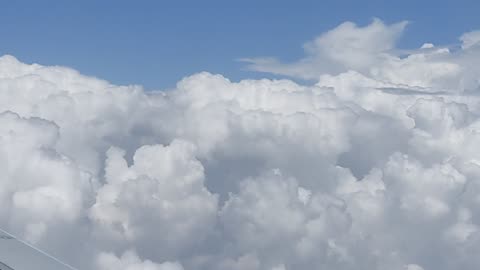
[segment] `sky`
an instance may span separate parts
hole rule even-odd
[[[392,6],[376,2],[330,2],[298,4],[278,2],[174,2],[106,2],[10,2],[2,5],[0,21],[0,103],[0,262],[16,270],[27,270],[44,265],[49,269],[124,270],[439,270],[480,269],[480,32],[475,5],[403,1]]]
[[[480,19],[476,11],[480,8],[478,1],[379,1],[375,0],[359,1],[332,0],[320,1],[184,1],[54,1],[0,1],[0,55],[11,54],[25,62],[67,66],[74,68],[83,73],[105,79],[117,84],[139,84],[150,90],[172,88],[179,79],[197,72],[204,71],[223,74],[233,80],[276,76],[251,72],[238,59],[244,58],[273,56],[287,61],[299,58],[303,53],[302,47],[303,43],[347,20],[362,25],[370,23],[373,18],[377,17],[388,23],[407,20],[411,23],[399,41],[399,47],[409,49],[418,47],[427,41],[436,44],[457,44],[459,34],[480,27]]]

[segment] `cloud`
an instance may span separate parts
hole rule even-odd
[[[37,118],[23,118],[12,112],[7,111],[0,114],[0,131],[1,137],[0,158],[2,162],[2,190],[0,194],[0,200],[3,206],[1,213],[5,220],[9,220],[11,225],[22,229],[26,238],[32,242],[36,242],[41,235],[46,231],[49,225],[62,224],[66,226],[73,224],[83,214],[85,204],[91,195],[90,187],[95,178],[89,172],[80,168],[70,159],[55,150],[55,144],[58,139],[58,126],[49,121]]]
[[[0,226],[33,243],[80,269],[241,270],[336,269],[476,269],[479,264],[480,158],[477,153],[480,146],[478,45],[475,32],[464,34],[459,48],[429,44],[400,56],[396,43],[407,23],[401,22],[389,25],[375,18],[371,24],[361,27],[347,21],[306,45],[306,58],[294,63],[254,61],[255,69],[314,80],[314,84],[304,85],[288,80],[245,80],[233,82],[223,76],[203,72],[183,78],[172,91],[147,93],[139,86],[117,86],[103,80],[82,75],[72,69],[21,63],[12,56],[0,57]]]
[[[463,34],[460,38],[460,39],[462,42],[462,48],[465,49],[471,48],[473,46],[477,46],[480,41],[480,31],[473,31]]]
[[[318,79],[318,75],[325,73],[345,71],[349,69],[364,69],[388,57],[388,52],[394,49],[395,42],[399,37],[408,23],[405,21],[390,25],[386,25],[380,19],[374,19],[368,26],[360,27],[351,22],[346,22],[310,41],[303,46],[307,56],[299,61],[294,63],[284,64],[273,58],[243,59],[252,65],[248,66],[253,70],[297,77],[304,79]]]
[[[98,268],[101,270],[113,270],[117,269],[134,270],[183,270],[183,268],[180,264],[176,263],[166,262],[159,264],[154,263],[148,260],[144,261],[141,261],[136,253],[132,251],[126,251],[120,258],[112,253],[101,253],[98,258],[97,261]]]
[[[278,59],[270,57],[242,59],[250,70],[289,76],[295,78],[317,81],[326,75],[337,75],[348,72],[354,71],[383,83],[394,85],[398,88],[405,87],[421,89],[427,91],[441,90],[459,92],[466,90],[476,90],[479,86],[478,75],[480,74],[471,57],[478,56],[479,49],[476,45],[479,39],[478,30],[463,34],[460,38],[461,43],[459,51],[453,46],[441,46],[437,47],[430,43],[425,43],[421,48],[413,50],[403,50],[395,46],[409,22],[404,21],[388,25],[378,19],[374,19],[371,23],[365,26],[358,26],[351,22],[346,22],[310,41],[304,45],[305,57],[297,61],[289,63],[283,63]]]
[[[203,185],[204,171],[201,164],[194,156],[195,146],[189,143],[181,141],[173,141],[169,146],[165,147],[161,145],[143,146],[136,151],[133,157],[133,164],[129,167],[123,157],[125,153],[118,149],[108,149],[105,171],[105,177],[106,183],[98,190],[95,204],[91,207],[90,214],[91,219],[97,223],[101,234],[111,235],[115,240],[120,241],[119,245],[126,243],[133,243],[137,249],[143,249],[147,253],[151,253],[152,249],[159,254],[174,256],[179,252],[202,240],[212,228],[215,220],[217,204],[217,198],[208,191]],[[154,231],[154,235],[149,234]]]

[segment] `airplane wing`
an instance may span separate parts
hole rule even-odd
[[[41,270],[71,270],[75,268],[63,263],[55,258],[22,241],[7,233],[1,230],[0,231],[0,270],[32,270],[36,269]]]

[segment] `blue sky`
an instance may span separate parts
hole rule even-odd
[[[286,61],[300,58],[303,54],[302,47],[303,43],[347,20],[363,25],[369,23],[375,16],[389,23],[408,19],[411,23],[399,43],[402,48],[418,47],[425,42],[432,42],[436,44],[453,44],[462,33],[480,28],[479,4],[474,1],[349,1],[338,0],[334,1],[113,1],[0,1],[0,54],[11,54],[25,62],[35,62],[47,65],[62,65],[72,67],[83,73],[106,79],[117,84],[142,84],[148,89],[163,89],[171,87],[184,76],[201,71],[223,74],[233,80],[271,76],[245,70],[245,64],[235,60],[247,57],[274,56]]]

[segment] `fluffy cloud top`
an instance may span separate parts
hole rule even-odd
[[[249,68],[253,70],[278,74],[309,80],[318,80],[325,75],[337,75],[349,71],[356,71],[379,82],[410,88],[434,91],[444,91],[461,92],[467,90],[476,90],[479,86],[478,76],[480,71],[471,57],[478,54],[480,37],[478,31],[466,33],[460,37],[462,49],[453,51],[448,47],[444,46],[437,47],[430,43],[425,43],[420,49],[407,51],[396,48],[395,44],[408,23],[406,21],[388,25],[375,18],[368,26],[358,26],[351,22],[346,22],[314,39],[304,45],[306,56],[298,61],[290,63],[283,63],[274,58],[256,58],[242,59],[246,62],[250,63]]]
[[[255,70],[314,80],[314,85],[301,85],[289,80],[247,80],[232,82],[222,76],[203,72],[184,78],[173,91],[147,93],[139,86],[116,86],[102,80],[84,76],[68,68],[23,64],[11,56],[0,57],[0,227],[7,229],[81,269],[209,270],[368,269],[388,270],[397,269],[477,269],[480,264],[477,254],[480,250],[480,155],[480,94],[480,51],[478,30],[462,35],[457,49],[427,43],[419,49],[406,52],[394,46],[408,23],[386,24],[377,19],[365,27],[346,22],[305,44],[306,56],[298,61],[285,64],[273,59],[248,59]]]

